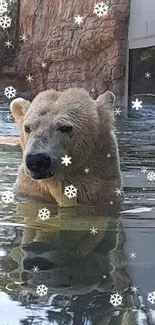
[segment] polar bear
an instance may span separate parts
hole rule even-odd
[[[17,123],[21,136],[21,144],[23,155],[22,163],[19,169],[16,185],[16,193],[22,195],[35,197],[46,201],[57,202],[60,207],[76,206],[78,203],[95,205],[119,201],[122,195],[118,195],[118,189],[122,192],[122,180],[118,147],[115,131],[113,110],[115,98],[114,94],[108,91],[100,95],[96,100],[92,99],[87,91],[81,88],[70,88],[63,91],[58,91],[51,89],[40,92],[31,102],[22,98],[18,98],[13,100],[10,105],[11,112]]]

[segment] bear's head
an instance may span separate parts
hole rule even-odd
[[[98,145],[101,137],[106,135],[113,127],[113,113],[109,108],[113,106],[115,98],[113,93],[109,91],[99,96],[97,100],[93,100],[85,89],[77,88],[70,88],[62,92],[56,91],[52,89],[44,91],[38,94],[31,103],[25,99],[19,98],[13,100],[10,106],[12,114],[17,122],[21,135],[21,144],[23,152],[23,161],[26,174],[29,174],[34,180],[42,180],[49,179],[67,170],[62,163],[62,158],[66,155],[71,158],[71,163],[68,168],[73,172],[82,167],[87,156],[91,156]]]

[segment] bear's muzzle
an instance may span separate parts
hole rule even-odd
[[[55,158],[52,158],[45,153],[29,153],[26,157],[25,163],[27,168],[30,173],[31,177],[36,180],[47,179],[54,177],[54,174],[55,176],[57,166],[60,164],[60,160]]]

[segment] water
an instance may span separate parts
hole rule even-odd
[[[44,222],[38,218],[38,211],[44,206],[33,201],[17,200],[5,206],[1,201],[0,219],[0,325],[46,325],[50,324],[59,325],[114,325],[155,324],[155,307],[147,299],[149,293],[155,291],[155,256],[154,252],[155,242],[154,230],[155,224],[155,207],[154,180],[147,179],[150,172],[155,172],[155,159],[154,148],[155,144],[154,125],[155,107],[144,107],[140,111],[132,113],[132,117],[122,122],[117,116],[118,123],[117,134],[119,141],[122,171],[124,180],[125,198],[119,210],[112,206],[108,209],[98,208],[88,209],[84,207],[78,211],[71,209],[58,209],[57,206],[45,205],[51,212],[50,218]],[[20,150],[6,148],[0,145],[0,195],[13,188],[21,158]],[[8,118],[7,105],[1,103],[0,126],[0,136],[19,136],[14,122]],[[112,295],[119,294],[120,305],[114,306]],[[89,232],[94,226],[98,232],[94,235]],[[40,297],[39,293],[47,293]],[[113,303],[109,303],[111,298]],[[37,291],[42,289],[46,291]]]

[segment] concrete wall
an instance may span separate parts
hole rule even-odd
[[[155,0],[131,0],[130,18],[129,33],[129,49],[139,48],[151,46],[155,46]]]

